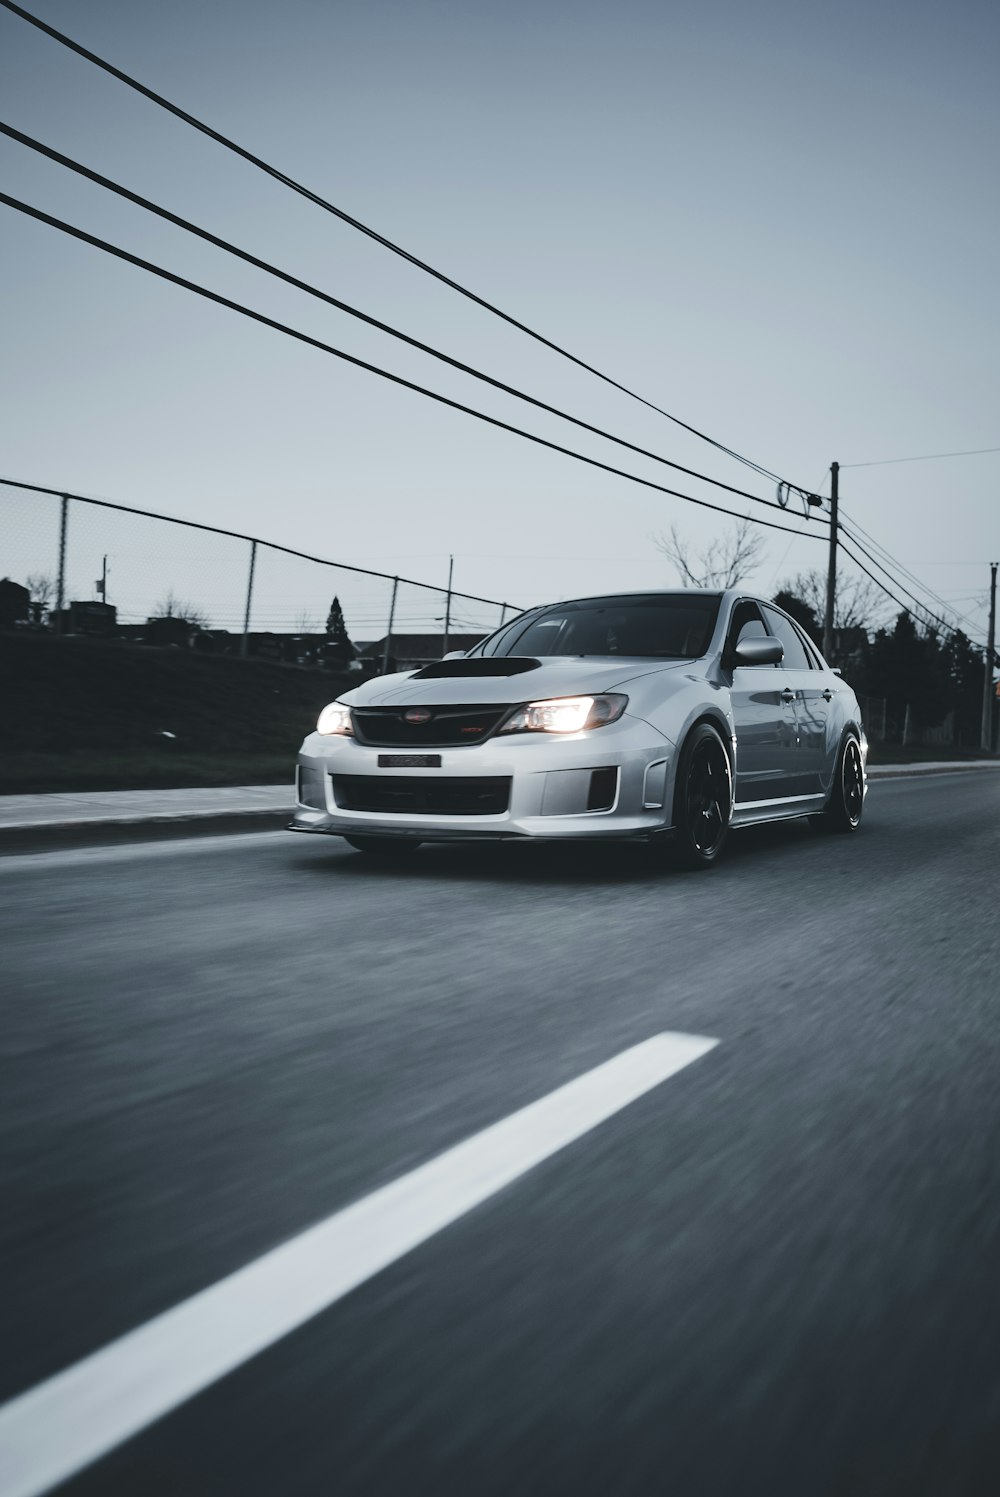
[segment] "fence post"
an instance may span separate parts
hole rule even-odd
[[[399,579],[397,575],[393,580],[390,608],[383,658],[383,674],[387,674],[389,670],[389,664],[393,627]]]
[[[250,561],[247,588],[243,632],[240,650],[241,656],[246,657],[248,653],[248,641],[257,548],[257,539],[251,540]]]
[[[500,626],[502,627],[505,621],[508,605],[504,602],[501,606]]]
[[[446,610],[444,622],[444,634],[442,656],[448,655],[450,646],[450,630],[452,595],[453,560],[453,556],[449,556],[448,583],[446,599]]]
[[[56,614],[56,633],[63,633],[63,622],[62,613],[64,608],[65,582],[65,566],[68,520],[69,498],[65,493],[61,498],[60,525],[58,558],[57,581]]]

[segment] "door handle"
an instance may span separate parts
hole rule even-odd
[[[833,692],[827,687],[821,694],[826,702],[830,702],[832,700]]]
[[[791,688],[784,688],[781,693],[781,700],[786,704],[794,701],[796,697],[796,693]]]

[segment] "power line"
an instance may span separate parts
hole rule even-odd
[[[507,384],[405,333],[235,245],[7,124],[0,120],[0,132],[19,143],[232,255],[398,340],[486,384],[638,454],[735,495],[774,509],[784,509],[777,502],[763,498],[675,462],[605,430]]]
[[[841,468],[852,468],[876,466],[959,457],[969,455],[980,455],[1000,452],[1000,446],[991,448],[967,450],[956,452],[930,454],[858,463],[840,464]],[[6,0],[0,0],[0,3],[6,3]]]
[[[954,608],[943,597],[916,575],[875,539],[856,521],[852,519],[849,523],[853,528],[866,538],[872,547],[901,574],[909,580],[943,607],[974,628],[979,627],[974,622]],[[881,564],[864,547],[860,539],[849,530],[844,531],[852,540],[877,565]],[[894,577],[894,581],[913,597],[916,596]],[[882,569],[888,575],[892,575],[883,565]]]
[[[753,516],[740,516],[737,512],[667,487],[571,449],[434,391],[371,363],[176,274],[4,193],[0,193],[0,201],[20,212],[182,288],[350,364],[493,426],[519,436],[524,439],[626,480],[710,510],[777,530],[819,540],[825,538],[815,533],[806,532]]]
[[[684,429],[728,456],[775,482],[782,482],[779,475],[756,463],[667,411],[538,332],[416,256],[213,128],[20,6],[10,0],[0,0],[0,5],[200,132],[223,146],[282,184],[326,211],[546,347]],[[805,494],[798,484],[789,486]]]
[[[925,622],[914,614],[912,609],[894,593],[872,572],[853,553],[845,543],[841,541],[841,548],[850,559],[888,596],[910,617],[920,622]],[[942,620],[936,619],[948,633],[955,635],[963,632]],[[970,639],[970,644],[980,651],[986,647],[979,642]],[[916,600],[918,607],[932,618],[937,617]]]
[[[857,537],[846,531],[842,532],[849,537],[853,545],[897,587],[929,618],[951,632],[958,632],[954,625],[930,609],[923,600],[903,583],[877,558],[868,551]],[[964,618],[955,610],[951,610],[958,618]],[[944,602],[943,607],[949,607]]]

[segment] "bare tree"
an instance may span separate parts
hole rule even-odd
[[[838,572],[833,624],[835,630],[868,629],[876,627],[886,617],[887,603],[885,595],[870,579],[856,573]],[[807,604],[818,620],[822,621],[825,615],[827,581],[825,572],[818,569],[796,575],[792,580],[782,584],[782,591],[793,595]]]
[[[198,629],[208,629],[210,622],[206,612],[189,601],[178,599],[172,588],[167,593],[154,607],[150,615],[151,618],[176,618],[189,624]]]
[[[765,547],[763,536],[752,528],[752,522],[746,517],[729,529],[728,533],[698,550],[680,534],[676,526],[672,524],[669,531],[653,537],[655,545],[675,566],[683,583],[690,587],[723,589],[735,585],[749,576],[759,564]]]
[[[46,615],[51,609],[56,599],[57,589],[56,579],[50,574],[34,573],[26,577],[25,584],[29,592],[30,606],[32,619],[35,624],[43,623]]]
[[[40,605],[44,610],[54,601],[57,589],[56,581],[51,574],[35,573],[27,575],[25,581],[32,603]]]

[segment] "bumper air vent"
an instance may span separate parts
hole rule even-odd
[[[384,774],[379,776],[332,775],[334,797],[339,808],[348,811],[440,815],[496,815],[505,813],[509,807],[511,777],[484,777],[392,776]]]
[[[599,811],[611,809],[616,798],[618,781],[618,767],[607,767],[592,770],[587,801],[587,811]]]

